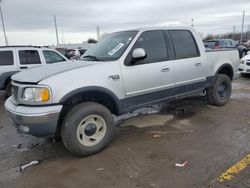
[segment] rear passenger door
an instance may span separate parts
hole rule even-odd
[[[175,82],[176,86],[191,84],[199,82],[207,80],[206,79],[206,63],[203,59],[200,53],[198,46],[194,37],[190,30],[169,30],[169,35],[170,35],[174,51],[175,57],[174,63],[175,67]]]
[[[42,65],[42,62],[40,57],[39,52],[38,50],[28,49],[19,49],[18,52],[19,66],[19,70],[26,69],[27,69],[38,66]]]

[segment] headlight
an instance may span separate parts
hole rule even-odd
[[[245,64],[245,60],[241,59],[243,60],[240,60],[240,64]]]
[[[25,88],[25,89],[22,95],[22,100],[26,102],[26,101],[29,102],[46,102],[50,100],[50,90],[48,88],[44,87],[35,87],[33,88]]]

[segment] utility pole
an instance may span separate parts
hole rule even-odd
[[[8,46],[8,42],[6,33],[5,28],[4,20],[2,10],[2,0],[0,0],[0,11],[2,24],[5,41],[7,47]]]
[[[236,26],[234,24],[233,29],[233,34],[237,33],[236,32]]]
[[[62,43],[64,44],[65,43],[65,39],[64,34],[63,25],[61,25],[62,38]]]
[[[242,24],[241,31],[240,42],[242,42],[243,38],[244,24],[245,15],[245,11],[243,11]]]
[[[97,41],[101,40],[100,39],[100,28],[101,27],[97,26]]]
[[[57,46],[59,43],[58,33],[57,26],[56,15],[54,15],[54,17],[55,29],[57,42]]]
[[[250,38],[250,24],[248,24],[248,28],[247,37],[248,41]]]
[[[191,19],[191,27],[194,27],[194,19]]]

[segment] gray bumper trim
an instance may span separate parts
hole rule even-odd
[[[30,134],[34,136],[40,137],[53,136],[55,133],[57,128],[57,124],[60,113],[62,109],[62,105],[50,106],[38,106],[40,107],[32,106],[18,106],[12,103],[10,97],[5,103],[5,107],[11,123],[19,130],[25,133]]]

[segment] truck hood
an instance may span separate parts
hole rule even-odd
[[[65,62],[47,65],[42,66],[29,69],[18,73],[12,76],[12,80],[19,82],[32,83],[37,83],[44,79],[57,74],[74,69],[76,69],[82,67],[90,66],[95,64],[98,62],[88,61],[76,61],[72,62]]]

